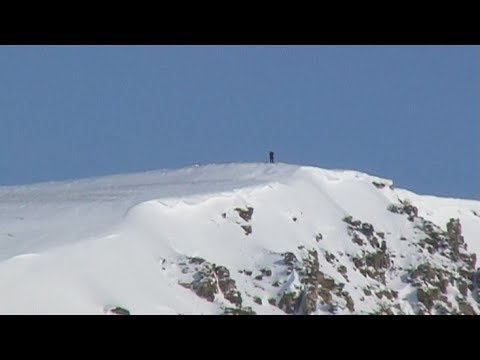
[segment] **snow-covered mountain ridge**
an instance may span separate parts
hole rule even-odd
[[[283,164],[244,163],[202,166],[32,185],[0,187],[0,312],[6,314],[106,314],[125,311],[134,314],[480,314],[476,258],[480,250],[480,202],[420,195],[395,187],[392,181],[354,171],[332,170]]]

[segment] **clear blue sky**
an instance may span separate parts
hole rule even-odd
[[[18,46],[0,46],[0,184],[9,185],[165,168],[173,168],[199,163],[250,161],[266,161],[268,149],[275,150],[277,161],[331,168],[354,169],[393,179],[397,185],[416,192],[466,198],[479,198],[479,47],[466,46]]]

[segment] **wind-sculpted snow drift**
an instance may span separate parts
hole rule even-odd
[[[224,164],[60,182],[0,188],[0,314],[389,314],[480,314],[476,257],[480,250],[480,202],[419,195],[394,187],[392,181],[354,171],[332,170],[282,164]]]

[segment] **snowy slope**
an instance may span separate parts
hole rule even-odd
[[[392,181],[353,171],[331,170],[282,164],[248,164],[204,165],[203,166],[79,180],[0,188],[0,313],[16,314],[31,313],[103,314],[113,307],[120,306],[135,314],[196,314],[255,313],[259,314],[480,313],[477,294],[475,254],[480,254],[480,202],[419,195],[394,187]]]

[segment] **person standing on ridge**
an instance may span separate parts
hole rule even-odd
[[[270,163],[274,163],[274,153],[275,152],[271,151],[269,153],[269,161]]]

